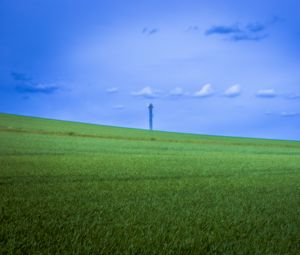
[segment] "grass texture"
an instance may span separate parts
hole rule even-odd
[[[129,129],[0,114],[0,254],[300,254],[300,142],[207,136]]]

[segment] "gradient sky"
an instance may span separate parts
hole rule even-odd
[[[149,1],[135,0],[72,0],[0,0],[0,112],[137,128],[148,128],[147,106],[151,101],[154,105],[154,128],[160,130],[206,134],[300,140],[300,2],[296,0],[278,1],[274,0],[258,1],[218,0],[205,1],[181,0],[153,0]]]

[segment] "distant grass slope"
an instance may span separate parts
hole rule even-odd
[[[62,253],[91,254],[300,254],[300,142],[206,136],[120,128],[0,114],[0,254],[44,254]]]

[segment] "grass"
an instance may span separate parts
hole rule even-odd
[[[119,128],[0,114],[0,254],[50,254],[61,253],[84,254],[299,254],[300,244],[300,142],[206,136]]]

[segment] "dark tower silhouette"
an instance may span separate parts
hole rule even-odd
[[[148,107],[149,111],[149,129],[152,130],[153,130],[153,108],[154,108],[152,103],[150,103]]]

